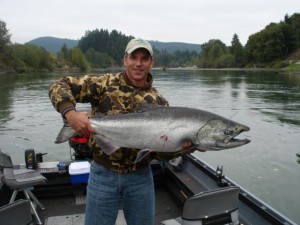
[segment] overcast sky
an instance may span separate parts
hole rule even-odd
[[[278,23],[283,20],[286,14],[290,15],[300,12],[300,0],[294,0],[181,0],[62,0],[0,0],[0,20],[4,21],[11,35],[12,43],[24,43],[36,38],[46,36],[79,40],[84,35],[86,31],[98,29],[116,30],[128,36],[130,35],[148,40],[156,40],[166,42],[181,42],[202,44],[212,39],[218,39],[230,46],[234,32],[238,35],[241,42],[244,46],[250,35],[259,31],[272,22]]]

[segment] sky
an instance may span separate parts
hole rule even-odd
[[[291,15],[295,13],[300,13],[300,0],[294,0],[174,0],[54,0],[0,0],[0,20],[5,22],[13,43],[23,44],[38,37],[48,36],[78,40],[85,35],[85,32],[97,29],[106,29],[110,32],[116,30],[127,36],[131,35],[137,38],[142,38],[148,40],[167,42],[181,42],[197,44],[202,44],[212,39],[218,39],[227,45],[231,45],[232,35],[237,34],[241,43],[245,45],[250,35],[258,32],[272,22],[277,23],[284,20],[286,14]]]

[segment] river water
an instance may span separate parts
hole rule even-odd
[[[170,105],[198,108],[213,112],[249,126],[251,130],[241,136],[252,140],[249,144],[238,148],[215,152],[195,153],[195,155],[214,167],[223,165],[225,175],[230,178],[292,220],[300,224],[300,216],[299,212],[300,204],[300,166],[297,162],[296,153],[300,153],[300,74],[282,74],[273,72],[231,71],[164,71],[153,70],[153,75],[155,79],[154,86],[158,88],[169,101]],[[24,75],[0,75],[0,148],[12,155],[14,163],[24,163],[24,150],[32,148],[37,152],[48,153],[44,157],[45,161],[66,160],[70,159],[70,149],[67,143],[58,145],[53,143],[56,136],[62,125],[61,117],[53,108],[48,98],[48,88],[52,81],[65,74],[26,74]]]

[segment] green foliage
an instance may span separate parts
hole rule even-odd
[[[87,60],[91,65],[92,68],[106,68],[110,65],[112,65],[113,61],[113,60],[108,54],[104,53],[100,53],[96,51],[92,48],[91,48],[86,51],[85,56]]]
[[[7,29],[6,24],[4,21],[0,20],[0,55],[2,51],[3,52],[6,47],[10,44],[10,39],[11,35],[9,34],[9,30]]]
[[[237,34],[234,34],[231,44],[232,44],[230,48],[229,48],[231,55],[232,53],[234,67],[243,67],[245,65],[245,61],[244,50],[242,44],[241,44]]]
[[[245,48],[246,53],[249,61],[252,62],[260,62],[265,63],[280,59],[284,56],[286,46],[285,46],[283,33],[281,31],[280,27],[275,24],[270,24],[267,28],[261,31],[260,32],[250,36]]]
[[[8,47],[8,51],[6,52],[4,62],[18,72],[25,72],[29,70],[39,70],[43,69],[52,70],[53,68],[51,55],[44,49],[43,48],[28,44],[24,45],[18,44],[14,44]]]
[[[290,53],[300,48],[300,14],[298,13],[296,13],[291,16],[286,15],[283,23],[285,26],[283,27],[284,29],[286,40],[286,44],[288,48],[288,52]]]
[[[106,54],[106,55],[114,60],[114,64],[121,66],[123,63],[124,51],[128,42],[133,38],[135,37],[131,36],[128,36],[124,35],[120,32],[115,31],[117,30],[113,30],[109,33],[108,30],[100,29],[102,30],[95,29],[97,30],[90,31],[86,31],[85,36],[80,39],[78,45],[81,50],[85,53],[90,49],[94,49],[96,52]],[[111,65],[105,65],[106,67]]]
[[[165,50],[159,51],[156,49],[154,49],[154,56],[155,64],[156,66],[167,67],[182,67],[191,66],[193,65],[193,61],[196,56],[198,56],[196,52],[194,51],[191,52],[187,50],[183,51],[176,51],[172,53],[169,53],[169,52]]]
[[[238,34],[234,34],[230,47],[226,47],[220,40],[212,40],[202,45],[202,53],[196,62],[198,67],[209,68],[234,67],[243,67],[247,64],[247,67],[265,67],[282,68],[288,64],[283,60],[287,58],[300,47],[300,14],[296,13],[291,16],[286,15],[284,21],[279,23],[271,23],[262,30],[261,31],[250,36],[246,44],[245,49],[241,44],[237,35]]]
[[[80,68],[81,71],[88,71],[90,68],[90,66],[85,57],[83,53],[79,47],[77,47],[70,50],[71,52],[71,63],[76,66]]]
[[[61,50],[58,55],[59,60],[63,61],[64,62],[68,60],[71,60],[71,56],[70,55],[69,50],[66,44],[64,44],[61,48]]]
[[[290,17],[287,14],[285,17],[285,21],[278,23],[279,24],[273,23],[269,24],[266,28],[261,31],[250,36],[248,41],[245,47],[245,53],[247,57],[249,63],[268,63],[273,61],[280,60],[285,58],[295,50],[300,47],[300,14],[296,13]]]
[[[300,64],[293,63],[291,64],[284,68],[287,70],[294,71],[300,71]]]
[[[234,56],[230,53],[228,48],[222,41],[218,40],[209,40],[208,42],[203,44],[202,47],[202,53],[199,58],[197,62],[197,66],[199,67],[206,68],[221,68],[232,67],[234,64]]]
[[[86,32],[85,36],[80,39],[78,45],[85,54],[86,58],[93,68],[99,67],[103,68],[116,65],[121,67],[123,64],[124,50],[128,42],[135,37],[131,36],[126,36],[121,33],[114,30],[110,32],[107,30],[102,29],[100,30],[96,29],[96,30]],[[154,49],[155,66],[169,67],[180,66],[184,66],[191,65],[192,59],[198,54],[194,51],[176,51],[171,53],[165,50],[158,51],[157,49]]]
[[[155,65],[158,66],[167,67],[171,67],[172,57],[172,55],[165,50],[162,50],[160,53],[159,51],[155,49],[154,51],[155,59],[154,57],[155,63]]]
[[[280,61],[275,61],[271,63],[271,67],[275,69],[281,69],[286,67],[290,65],[289,64],[287,61],[283,60],[278,60]]]

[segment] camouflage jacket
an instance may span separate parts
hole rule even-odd
[[[151,74],[148,74],[147,86],[143,88],[136,87],[130,82],[125,73],[119,73],[117,74],[106,74],[102,76],[96,76],[86,75],[83,77],[65,77],[53,83],[50,88],[49,96],[52,103],[56,110],[61,113],[68,107],[75,107],[77,102],[86,103],[90,103],[92,108],[92,115],[99,113],[108,114],[127,113],[134,112],[138,105],[147,103],[148,104],[162,105],[167,106],[168,102],[152,85],[153,80]],[[147,165],[152,159],[167,160],[176,157],[176,154],[172,153],[151,153],[140,162],[135,164],[133,163],[136,157],[138,149],[132,149],[122,148],[108,157],[95,142],[92,135],[90,136],[89,145],[93,152],[93,157],[94,161],[99,163],[115,172],[122,173],[134,172]]]

